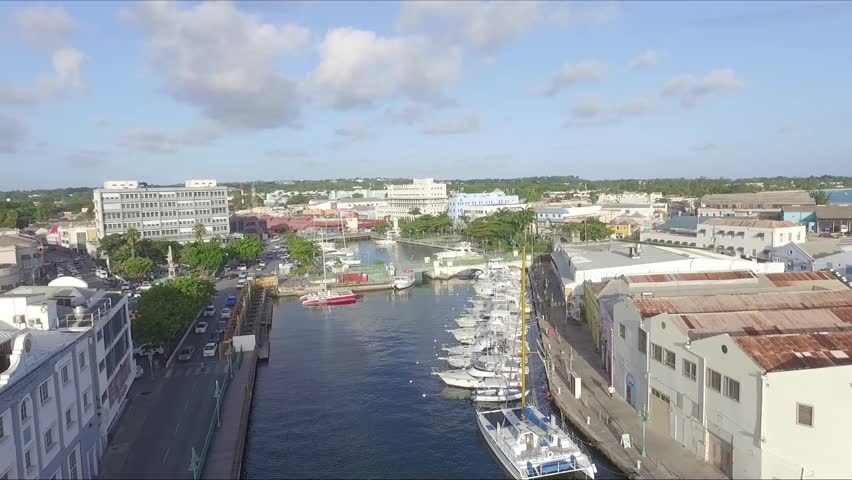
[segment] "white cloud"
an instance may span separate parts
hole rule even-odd
[[[374,32],[347,28],[337,28],[328,32],[319,46],[320,63],[310,76],[309,82],[312,91],[324,97],[331,108],[344,109],[371,106],[380,99],[402,97],[423,101],[433,100],[441,97],[443,90],[458,78],[462,63],[462,51],[457,48],[439,48],[425,36],[379,37]]]
[[[368,132],[365,126],[358,122],[350,122],[350,123],[342,127],[336,129],[335,132],[336,135],[344,137],[352,141],[363,139],[368,136]]]
[[[706,97],[719,94],[738,91],[745,88],[745,84],[737,78],[736,74],[730,67],[711,71],[702,76],[686,75],[680,75],[672,78],[665,83],[662,90],[662,96],[678,97],[685,107],[693,107],[697,105]]]
[[[584,98],[577,102],[568,109],[570,117],[565,123],[565,127],[606,125],[616,123],[628,117],[634,117],[649,113],[654,108],[651,100],[645,97],[634,97],[611,105],[603,100],[595,98]]]
[[[558,26],[568,28],[597,27],[610,23],[617,19],[620,15],[621,11],[618,3],[613,1],[600,1],[588,2],[575,1],[569,2],[552,3],[561,6],[559,10],[552,12],[547,16],[547,20],[551,23]]]
[[[549,84],[540,90],[541,94],[547,96],[554,96],[562,91],[583,83],[598,83],[604,79],[608,73],[608,67],[604,63],[597,61],[584,61],[574,64],[565,64],[555,76],[550,80]]]
[[[411,126],[416,124],[424,118],[427,109],[422,105],[417,103],[410,102],[398,107],[390,107],[385,110],[384,117],[387,122],[396,125],[406,125]]]
[[[298,126],[302,96],[296,83],[278,72],[280,58],[304,51],[311,33],[304,27],[288,23],[279,24],[263,23],[257,16],[241,12],[231,2],[205,2],[185,9],[183,4],[156,2],[141,2],[122,12],[124,18],[142,30],[148,37],[148,60],[150,69],[162,79],[165,89],[178,101],[196,108],[209,120],[226,126],[232,130],[273,128],[283,126]]]
[[[61,7],[55,6],[34,5],[13,11],[10,17],[11,22],[17,29],[20,36],[29,46],[39,49],[54,50],[64,46],[74,29],[75,23],[71,16]]]
[[[660,60],[660,56],[659,53],[653,50],[647,50],[642,52],[638,57],[631,62],[630,67],[637,70],[644,69],[649,69],[657,66]]]
[[[504,46],[531,29],[541,16],[540,2],[532,1],[509,2],[505,1],[454,1],[404,1],[398,25],[402,32],[432,33],[437,32],[445,34],[448,40],[481,52],[489,52]]]
[[[33,85],[24,87],[7,84],[0,84],[0,105],[17,106],[31,106],[61,96],[71,90],[80,89],[85,85],[84,72],[86,61],[85,56],[77,50],[70,48],[63,48],[54,52],[52,56],[52,63],[54,71],[52,76],[44,75],[36,79]]]
[[[28,133],[26,127],[14,118],[0,116],[0,153],[16,153],[19,146],[26,138]]]
[[[469,133],[480,130],[480,121],[478,113],[471,113],[461,118],[453,120],[434,122],[427,124],[423,127],[422,132],[427,135],[449,135]]]
[[[222,127],[217,125],[207,125],[209,126],[189,128],[174,132],[158,130],[140,129],[133,129],[124,133],[119,141],[120,145],[132,150],[157,154],[171,154],[187,146],[202,145],[207,144],[223,136],[225,133]]]

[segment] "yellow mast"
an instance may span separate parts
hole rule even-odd
[[[522,345],[521,354],[521,364],[520,368],[521,376],[521,419],[524,419],[525,398],[526,384],[526,309],[525,307],[526,303],[526,245],[523,246],[522,253],[521,301],[521,326],[522,332],[521,341]]]

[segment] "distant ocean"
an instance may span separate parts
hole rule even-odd
[[[829,191],[828,194],[831,204],[852,204],[852,189],[848,189],[846,190],[837,190]]]

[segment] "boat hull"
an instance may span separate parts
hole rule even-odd
[[[348,295],[316,299],[306,299],[302,301],[303,306],[316,306],[335,305],[339,305],[355,303],[357,299],[357,294],[351,294],[353,295]]]

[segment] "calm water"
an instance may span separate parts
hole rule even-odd
[[[852,190],[834,190],[827,193],[832,204],[848,204],[852,203]]]
[[[401,293],[377,293],[365,295],[357,304],[339,307],[307,309],[295,301],[279,301],[270,337],[271,347],[269,363],[259,368],[246,450],[246,475],[250,478],[506,478],[477,430],[472,404],[447,392],[439,378],[430,374],[430,367],[446,368],[445,363],[434,360],[442,343],[451,343],[446,324],[464,308],[467,298],[474,294],[469,281],[452,281],[421,284]],[[362,261],[389,260],[399,256],[421,258],[435,253],[429,249],[400,245],[384,251],[369,243],[360,243]],[[544,392],[541,369],[536,367],[531,374],[533,383],[539,385],[538,398],[543,398]],[[599,468],[599,477],[606,478],[607,473]]]

